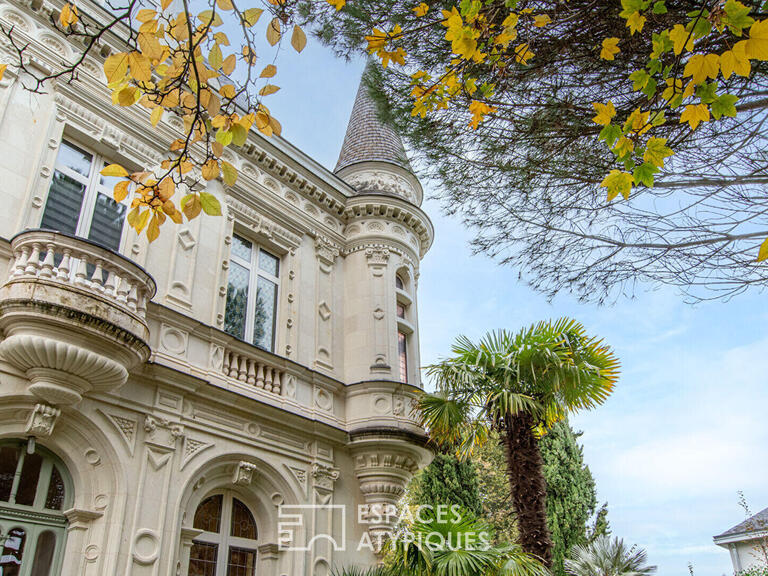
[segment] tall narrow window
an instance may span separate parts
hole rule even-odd
[[[203,531],[193,542],[188,572],[189,576],[255,576],[258,539],[257,527],[253,515],[245,504],[229,493],[210,496],[199,505],[195,514],[193,527]]]
[[[118,203],[113,199],[112,190],[118,179],[98,174],[107,163],[103,158],[82,149],[67,141],[61,141],[53,176],[41,222],[40,227],[86,238],[102,246],[117,251],[120,247],[126,210],[126,203]]]
[[[53,576],[60,572],[67,523],[62,511],[71,505],[71,490],[65,468],[59,460],[39,446],[30,453],[25,442],[20,441],[0,442],[0,574],[4,576]]]
[[[233,235],[224,327],[230,334],[267,350],[274,351],[280,267],[279,258],[238,235]]]
[[[406,334],[402,332],[398,332],[398,346],[399,368],[399,373],[400,381],[404,383],[408,383],[408,361],[407,357],[408,339]]]

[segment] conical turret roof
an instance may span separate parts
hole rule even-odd
[[[366,76],[373,64],[369,62],[363,75],[351,114],[345,137],[336,167],[334,171],[338,172],[342,169],[353,164],[370,161],[388,162],[399,166],[409,171],[412,171],[401,139],[392,127],[381,122],[378,117],[375,103],[369,94],[366,82]]]

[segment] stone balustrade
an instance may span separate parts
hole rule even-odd
[[[154,294],[156,285],[148,273],[131,261],[116,253],[83,239],[56,232],[41,230],[30,230],[18,234],[12,241],[12,250],[14,258],[10,267],[9,281],[35,278],[85,291],[107,299],[116,306],[131,314],[136,314],[144,319],[148,301]]]
[[[222,367],[222,371],[225,376],[277,395],[283,395],[283,381],[285,377],[285,372],[247,353],[242,353],[227,348],[224,352]]]
[[[126,382],[131,368],[146,361],[150,354],[146,306],[155,293],[155,282],[142,268],[124,257],[84,239],[46,230],[29,230],[16,235],[11,242],[12,257],[7,281],[0,288],[0,328],[4,336],[0,348],[2,358],[24,373],[29,381],[28,390],[45,403],[53,405],[69,405],[77,403],[88,393],[114,391]]]

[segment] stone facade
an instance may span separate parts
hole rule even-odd
[[[49,86],[46,94],[31,95],[10,68],[0,84],[0,178],[4,210],[0,210],[0,550],[3,559],[19,556],[22,576],[32,573],[32,562],[48,562],[50,576],[226,574],[226,563],[240,561],[242,574],[265,576],[328,575],[334,566],[376,562],[375,541],[387,526],[374,512],[397,501],[411,475],[432,458],[412,409],[420,388],[416,296],[420,261],[432,243],[433,227],[420,208],[422,190],[404,164],[388,160],[375,150],[333,175],[285,141],[252,133],[243,149],[225,152],[241,175],[232,189],[215,180],[207,186],[225,207],[223,217],[203,216],[178,226],[167,225],[152,245],[124,225],[115,251],[72,234],[41,230],[55,177],[65,179],[61,148],[68,145],[94,159],[138,167],[155,166],[181,127],[172,117],[153,130],[141,110],[112,107],[98,58],[88,58],[77,81]],[[244,241],[279,262],[270,346],[258,347],[225,331],[234,268],[241,265],[233,246]],[[78,51],[50,29],[50,17],[62,7],[58,0],[9,0],[0,5],[0,21],[27,43],[30,64],[51,71]],[[105,201],[88,190],[99,183],[93,176],[85,191],[80,220]],[[213,554],[213,573],[189,566],[207,550]],[[211,506],[233,528],[203,524]],[[293,510],[291,534],[285,533],[284,510]],[[114,37],[105,41],[102,57],[120,45]],[[75,173],[65,190],[80,190]],[[0,44],[0,61],[8,61],[8,47]],[[359,547],[370,536],[374,545]]]

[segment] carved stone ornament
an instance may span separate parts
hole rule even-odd
[[[316,462],[312,467],[312,476],[315,482],[315,487],[327,490],[333,490],[335,481],[339,478],[340,474],[339,470],[330,466],[324,465]]]
[[[39,437],[47,437],[51,435],[55,425],[61,413],[59,409],[42,403],[38,403],[31,412],[25,429],[27,434]]]
[[[382,266],[386,265],[389,259],[390,253],[389,249],[385,248],[370,248],[366,250],[366,255],[368,262],[369,266]]]
[[[318,236],[315,241],[315,248],[318,259],[323,263],[330,266],[340,254],[340,248],[329,240],[321,236]]]
[[[245,461],[240,461],[235,468],[233,476],[233,484],[244,486],[251,485],[256,475],[257,465],[253,463]]]

